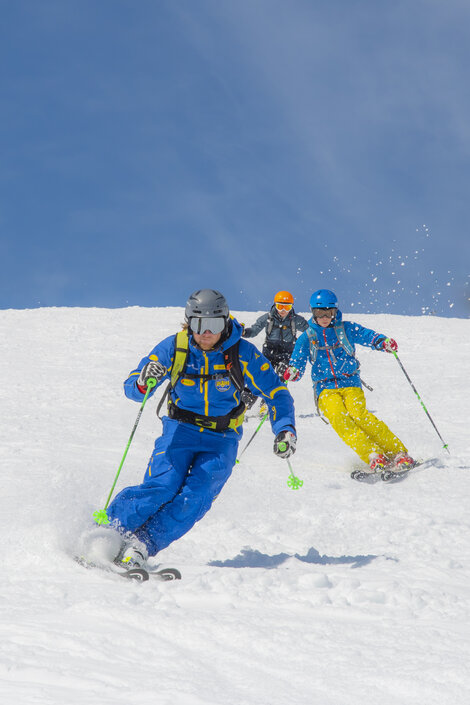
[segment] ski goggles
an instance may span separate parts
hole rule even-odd
[[[313,308],[312,311],[314,318],[320,318],[326,316],[330,318],[332,318],[336,315],[337,309],[338,308]]]
[[[189,325],[193,333],[201,334],[207,331],[213,334],[223,333],[226,325],[226,319],[222,317],[191,317],[189,321]]]
[[[288,311],[292,309],[293,304],[289,303],[275,303],[275,306],[277,310],[286,310]]]

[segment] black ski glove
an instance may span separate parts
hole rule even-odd
[[[296,447],[296,438],[295,434],[289,431],[282,431],[275,437],[274,444],[274,453],[279,457],[284,459],[288,458],[295,453]]]
[[[144,366],[141,371],[138,379],[137,383],[139,387],[146,387],[148,379],[154,378],[158,384],[165,375],[167,373],[167,369],[159,362],[151,361]]]

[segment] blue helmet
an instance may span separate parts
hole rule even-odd
[[[310,299],[310,308],[338,308],[338,300],[334,292],[330,290],[324,289],[320,289],[313,293]]]

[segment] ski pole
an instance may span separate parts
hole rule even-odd
[[[287,481],[287,485],[293,489],[296,490],[303,486],[303,480],[301,480],[296,476],[295,476],[290,462],[287,458],[287,462],[290,472],[290,474]],[[268,416],[268,413],[266,413],[261,420],[257,428],[253,434],[240,454],[240,458],[236,459],[236,463],[239,463],[241,457],[248,447],[260,429],[264,422]],[[286,448],[282,448],[282,443],[278,445],[281,451],[287,449],[287,444],[284,444]]]
[[[291,463],[290,463],[289,459],[286,459],[290,472],[290,474],[287,481],[287,485],[293,489],[294,490],[300,489],[303,485],[303,480],[301,480],[296,476],[294,474]]]
[[[415,387],[398,356],[397,351],[392,351],[395,357],[407,379],[409,383],[417,397],[423,409],[428,417],[438,436],[443,443],[443,447],[450,454],[449,450],[448,445],[444,440],[438,430],[434,422],[424,404]]]
[[[258,426],[249,440],[241,452],[239,457],[236,461],[236,463],[239,463],[241,457],[255,437],[259,431],[265,421],[269,415],[269,411],[267,411],[265,415],[262,418]]]
[[[241,452],[239,458],[237,458],[236,463],[239,463],[242,456],[261,428],[266,419],[268,418],[269,412],[266,412],[266,413],[262,418],[258,426],[245,446]]]
[[[133,428],[119,466],[112,486],[110,491],[104,508],[96,511],[93,513],[93,517],[96,523],[105,525],[110,523],[106,513],[109,504],[126,457],[135,433],[150,392],[152,388],[156,385],[156,380],[150,377],[147,381],[147,390],[141,405]]]

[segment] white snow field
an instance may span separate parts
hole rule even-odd
[[[433,466],[415,470],[401,483],[367,485],[350,479],[349,472],[361,462],[315,414],[309,374],[291,388],[296,404],[299,441],[291,466],[305,484],[298,492],[287,487],[288,464],[272,455],[272,430],[265,424],[209,513],[191,532],[153,559],[153,563],[180,568],[182,581],[135,583],[98,570],[85,570],[72,559],[82,534],[92,525],[92,512],[104,506],[140,406],[124,398],[121,382],[158,340],[180,329],[183,308],[142,309],[137,307],[116,310],[61,308],[0,311],[2,350],[1,499],[0,520],[2,543],[0,689],[2,702],[17,705],[349,705],[461,705],[470,702],[470,491],[469,434],[470,320],[382,315],[344,315],[398,340],[400,358],[451,451],[448,456],[394,357],[358,347],[363,379],[375,389],[366,393],[369,405],[408,446],[414,457],[436,459]],[[154,413],[161,390],[147,405],[115,489],[140,482],[161,424]],[[259,422],[253,417],[245,426],[244,445]],[[258,313],[235,313],[242,322],[253,323]]]

